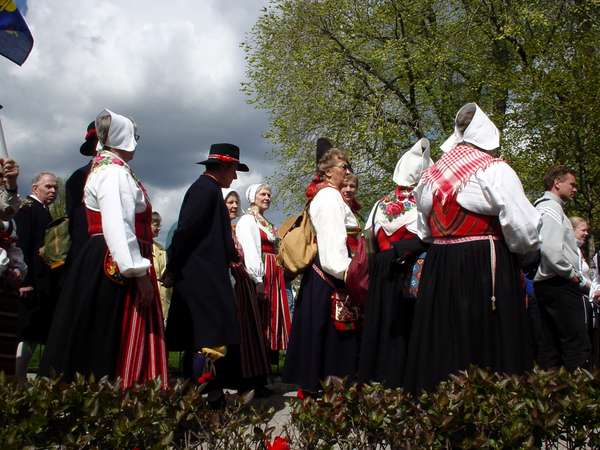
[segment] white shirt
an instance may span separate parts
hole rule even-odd
[[[244,264],[247,272],[251,278],[255,283],[259,283],[263,282],[265,267],[262,255],[260,231],[258,230],[263,230],[270,242],[275,242],[276,236],[266,227],[259,223],[255,217],[251,214],[245,214],[239,220],[236,226],[236,236],[243,250],[244,258]]]
[[[126,277],[140,277],[146,275],[147,271],[151,264],[149,259],[142,257],[135,232],[135,214],[143,212],[147,207],[144,195],[131,175],[125,162],[123,167],[115,164],[98,167],[89,174],[84,190],[84,202],[87,208],[101,212],[103,234],[110,253],[118,267],[121,274]],[[115,154],[110,153],[111,157],[119,159]]]
[[[471,212],[485,215],[498,216],[504,238],[511,252],[523,254],[537,249],[540,244],[539,229],[541,225],[540,214],[526,197],[520,180],[512,168],[507,163],[496,163],[483,170],[479,170],[473,174],[457,196],[457,201],[459,205]],[[419,237],[426,242],[431,242],[431,233],[428,223],[428,219],[431,212],[433,199],[431,186],[420,183],[415,190],[418,210],[417,227]]]
[[[351,260],[346,243],[347,229],[355,228],[359,226],[356,218],[349,207],[344,201],[339,190],[332,187],[325,187],[320,190],[311,202],[309,208],[309,215],[315,231],[317,239],[318,256],[323,270],[338,279],[342,280]]]

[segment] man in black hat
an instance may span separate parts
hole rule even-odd
[[[236,171],[248,172],[248,166],[239,162],[239,148],[231,143],[212,144],[207,160],[197,163],[205,165],[206,170],[190,187],[186,193],[180,211],[177,228],[168,251],[168,262],[162,281],[165,286],[173,285],[174,289],[167,324],[166,338],[169,350],[184,351],[193,356],[193,372],[191,358],[188,359],[187,375],[196,379],[206,372],[206,367],[226,353],[226,346],[239,343],[239,339],[233,291],[229,275],[229,265],[236,257],[229,216],[222,197],[221,188],[227,188],[237,176]],[[209,401],[219,404],[224,400],[219,379],[223,377],[219,374],[209,391]]]
[[[74,172],[66,181],[65,188],[66,213],[69,218],[69,232],[71,240],[71,245],[67,259],[67,263],[72,262],[88,238],[87,223],[85,208],[83,204],[83,191],[92,163],[91,158],[88,163]],[[96,155],[96,149],[98,141],[96,133],[95,122],[93,121],[88,125],[86,133],[85,141],[80,147],[80,153],[85,156],[92,157]]]

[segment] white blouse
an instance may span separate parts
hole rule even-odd
[[[522,254],[538,249],[540,242],[539,231],[541,224],[541,218],[539,213],[526,197],[521,183],[517,175],[507,163],[496,163],[483,170],[479,170],[472,175],[464,187],[457,195],[457,202],[464,208],[472,212],[485,215],[498,216],[504,238],[511,252]],[[426,242],[431,242],[431,233],[428,223],[428,219],[431,212],[433,196],[431,186],[420,183],[415,190],[418,210],[417,228],[419,237]]]
[[[355,228],[359,226],[356,218],[349,207],[344,201],[339,190],[332,187],[325,187],[320,190],[311,202],[309,208],[309,214],[316,233],[319,259],[323,270],[342,281],[351,260],[346,243],[347,229]]]
[[[272,230],[260,224],[256,218],[251,214],[245,214],[239,220],[235,229],[236,236],[242,248],[244,256],[244,264],[247,272],[251,278],[255,283],[259,283],[263,282],[263,277],[265,273],[265,265],[262,257],[261,240],[259,229],[266,233],[269,242],[276,242],[276,237],[272,232]]]
[[[143,193],[130,173],[124,160],[123,166],[112,164],[98,167],[89,174],[84,190],[84,202],[86,207],[92,210],[101,212],[102,228],[109,252],[117,265],[121,274],[126,277],[140,277],[146,275],[151,263],[149,259],[142,257],[135,232],[135,214],[145,211],[147,206]],[[117,156],[110,153],[111,158],[121,159]]]

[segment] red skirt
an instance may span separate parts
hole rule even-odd
[[[277,265],[275,254],[263,252],[265,261],[264,292],[268,305],[267,316],[264,324],[270,324],[266,331],[269,348],[274,351],[287,349],[288,340],[291,328],[291,322],[283,269]]]

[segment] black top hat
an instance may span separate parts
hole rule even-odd
[[[236,171],[247,172],[249,171],[248,165],[239,162],[239,148],[235,145],[227,143],[218,143],[211,145],[208,157],[206,160],[196,163],[206,165],[212,164],[237,163]]]
[[[317,139],[316,146],[316,164],[318,168],[318,165],[320,160],[327,151],[328,150],[332,148],[333,146],[329,140],[330,139],[323,137],[321,137]]]
[[[95,124],[94,120],[88,125],[85,137],[85,141],[80,147],[80,154],[87,156],[94,156],[96,153],[96,149],[98,140],[96,132]]]

